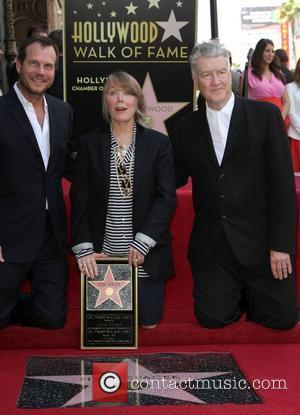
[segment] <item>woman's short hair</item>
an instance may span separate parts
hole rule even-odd
[[[136,122],[142,126],[147,127],[146,116],[146,107],[143,93],[140,85],[136,79],[132,76],[126,72],[122,71],[118,71],[110,74],[107,78],[103,89],[102,98],[102,107],[103,117],[107,122],[111,121],[110,115],[108,111],[106,99],[109,90],[112,88],[122,89],[129,93],[133,95],[137,98],[137,109],[134,117]]]
[[[228,50],[223,47],[223,46],[216,43],[210,42],[203,42],[195,45],[189,57],[189,61],[192,73],[192,74],[196,74],[197,72],[197,65],[199,58],[204,57],[217,57],[221,56],[225,57],[228,62],[228,71],[230,68],[230,54]]]

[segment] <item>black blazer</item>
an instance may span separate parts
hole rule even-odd
[[[249,100],[236,96],[224,156],[220,167],[217,161],[206,115],[205,104],[201,105],[199,110],[182,119],[177,129],[177,134],[174,141],[174,149],[177,187],[186,183],[190,175],[192,179],[193,193],[193,202],[195,213],[194,224],[189,246],[189,258],[192,263],[206,268],[212,263],[223,230],[238,260],[245,265],[263,264],[268,258],[270,249],[295,254],[296,205],[294,176],[290,156],[288,140],[280,112],[273,104]]]
[[[50,156],[47,171],[45,169],[40,151],[33,130],[25,112],[13,88],[0,99],[0,243],[2,247],[5,260],[9,262],[31,262],[37,255],[42,242],[45,219],[45,201],[47,197],[52,222],[59,247],[62,252],[66,252],[66,219],[61,180],[65,172],[67,145],[72,133],[72,111],[70,106],[62,101],[46,95],[48,105],[50,126]],[[72,160],[67,163],[69,168]]]
[[[173,264],[171,246],[171,237],[168,228],[173,212],[176,198],[172,151],[170,142],[168,137],[156,131],[138,126],[136,139],[133,196],[133,235],[140,231],[157,242],[156,246],[152,248],[145,258],[144,268],[151,277],[165,279],[173,273]],[[74,178],[71,188],[72,218],[72,244],[75,245],[86,242],[93,242],[95,252],[101,252],[104,236],[109,194],[111,138],[107,125],[87,133],[80,140],[80,147],[77,157]]]

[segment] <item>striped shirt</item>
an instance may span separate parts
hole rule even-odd
[[[118,144],[112,132],[111,133],[110,175],[110,183],[108,208],[106,220],[105,232],[102,252],[110,256],[127,256],[129,248],[133,241],[133,228],[132,224],[133,204],[133,192],[131,191],[129,196],[124,196],[121,190],[122,182],[120,175],[118,175],[117,164],[121,162],[118,153]],[[136,127],[134,127],[132,142],[126,153],[123,162],[127,174],[130,174],[131,187],[133,185],[134,175],[135,143],[136,139]],[[148,276],[142,266],[138,266],[138,276]]]

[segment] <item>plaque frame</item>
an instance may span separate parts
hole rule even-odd
[[[128,257],[108,257],[106,258],[100,258],[96,260],[98,267],[107,265],[105,275],[108,271],[109,267],[116,265],[127,268],[126,273],[129,277],[128,279],[130,288],[131,300],[125,309],[120,309],[117,305],[113,308],[109,309],[104,307],[102,310],[98,308],[89,309],[90,299],[87,294],[89,282],[98,281],[103,281],[104,277],[101,279],[88,279],[84,272],[81,272],[81,314],[80,337],[80,349],[116,349],[120,350],[129,349],[138,349],[138,271],[137,267],[128,265]],[[96,315],[100,319],[105,317],[112,321],[126,317],[130,325],[130,334],[132,339],[125,344],[123,343],[115,345],[104,341],[103,344],[98,340],[95,345],[93,339],[89,339],[87,332],[87,318],[93,319]],[[104,332],[105,328],[97,324],[97,329]],[[107,299],[100,305],[105,304],[107,300],[111,302],[111,306],[114,301]]]

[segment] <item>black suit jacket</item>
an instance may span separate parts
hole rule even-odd
[[[171,238],[168,226],[172,216],[176,198],[172,151],[170,142],[168,137],[158,132],[138,126],[136,139],[133,196],[133,235],[140,231],[157,242],[156,246],[152,248],[145,258],[144,269],[154,278],[166,278],[173,273],[173,265],[171,247]],[[71,189],[72,215],[72,243],[75,245],[86,242],[93,242],[95,252],[101,252],[103,243],[108,205],[110,172],[110,161],[111,139],[109,130],[106,125],[88,133],[81,138],[79,151],[77,156],[74,177]]]
[[[31,262],[37,255],[41,247],[45,220],[45,202],[47,197],[52,222],[59,247],[62,252],[66,252],[66,219],[61,180],[65,172],[67,147],[72,131],[72,111],[70,106],[62,101],[46,95],[48,105],[50,126],[50,156],[47,171],[45,169],[40,151],[33,130],[26,114],[13,88],[0,99],[0,242],[5,260],[9,262]],[[68,169],[71,167],[67,161]],[[66,173],[67,178],[71,177]]]
[[[237,258],[245,265],[263,264],[266,260],[270,249],[295,254],[296,208],[295,185],[289,150],[288,140],[279,110],[273,104],[249,100],[236,96],[224,156],[220,167],[216,157],[206,115],[205,103],[200,106],[199,110],[187,116],[180,122],[174,142],[176,176],[177,186],[185,184],[190,175],[192,179],[195,218],[189,248],[189,258],[192,264],[206,268],[212,263],[223,230]]]

